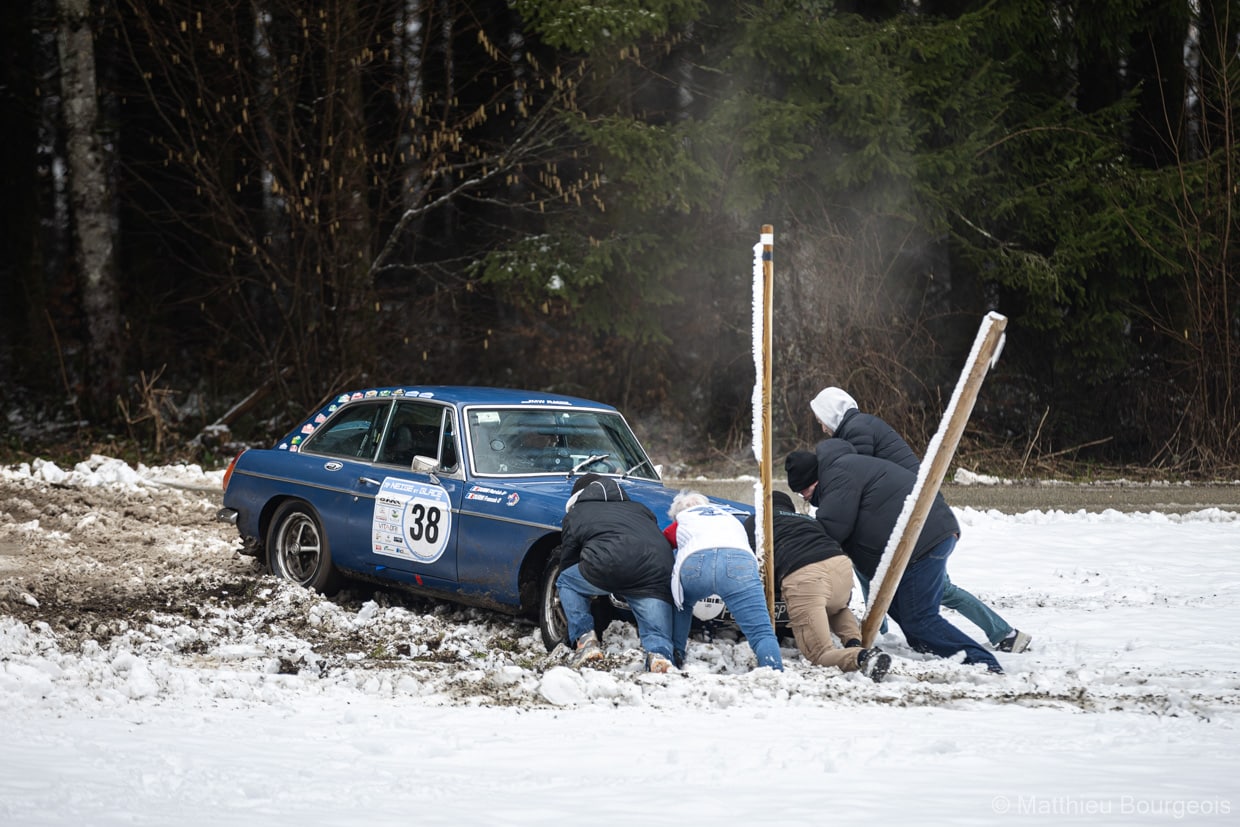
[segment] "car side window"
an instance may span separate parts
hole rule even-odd
[[[396,403],[391,421],[378,462],[409,468],[415,456],[439,457],[444,406],[421,402],[404,401]]]
[[[347,407],[314,433],[303,448],[302,452],[343,457],[368,461],[372,460],[391,407],[389,402],[355,404]]]

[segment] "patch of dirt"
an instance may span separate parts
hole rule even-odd
[[[463,664],[470,660],[469,650],[450,645],[452,618],[487,619],[489,613],[444,605],[404,594],[356,587],[328,599],[270,577],[255,559],[240,554],[235,528],[213,520],[218,503],[204,493],[168,488],[125,490],[114,487],[72,488],[3,480],[0,484],[0,612],[52,633],[62,651],[73,652],[87,645],[105,647],[119,635],[143,635],[153,640],[169,637],[181,626],[197,630],[180,635],[182,654],[197,654],[231,644],[242,645],[255,634],[285,638],[297,652],[278,655],[280,672],[296,672],[306,667],[324,671],[340,666],[382,668],[398,661],[428,664]],[[401,627],[331,622],[333,613],[351,619],[369,602],[377,610],[400,609],[425,621]],[[517,641],[530,627],[496,615],[488,644],[498,650],[520,650]]]

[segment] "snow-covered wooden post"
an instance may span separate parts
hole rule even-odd
[[[763,225],[759,243],[754,246],[753,311],[753,349],[756,377],[753,400],[753,451],[759,467],[759,480],[755,485],[755,549],[762,568],[768,610],[774,621],[774,587],[772,515],[767,507],[770,501],[771,485],[771,415],[770,392],[772,372],[773,225]]]
[[[984,377],[1001,352],[1007,318],[992,311],[984,319],[966,364],[938,431],[928,447],[913,488],[908,495],[872,581],[878,585],[868,606],[862,625],[862,643],[867,649],[872,645],[898,586],[958,444],[974,405]]]

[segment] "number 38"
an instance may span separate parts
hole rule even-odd
[[[415,503],[409,511],[410,521],[408,530],[411,541],[416,542],[424,541],[429,544],[434,544],[438,542],[440,529],[439,525],[442,513],[440,508],[433,506],[428,507],[420,503]]]

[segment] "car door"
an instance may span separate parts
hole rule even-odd
[[[389,570],[411,574],[414,584],[434,588],[449,588],[457,583],[457,520],[462,492],[455,442],[454,412],[449,406],[425,400],[396,400],[370,473],[371,498],[367,508],[356,512],[353,532],[366,535],[374,573],[382,576]],[[414,458],[432,459],[440,469],[433,474],[415,469]]]

